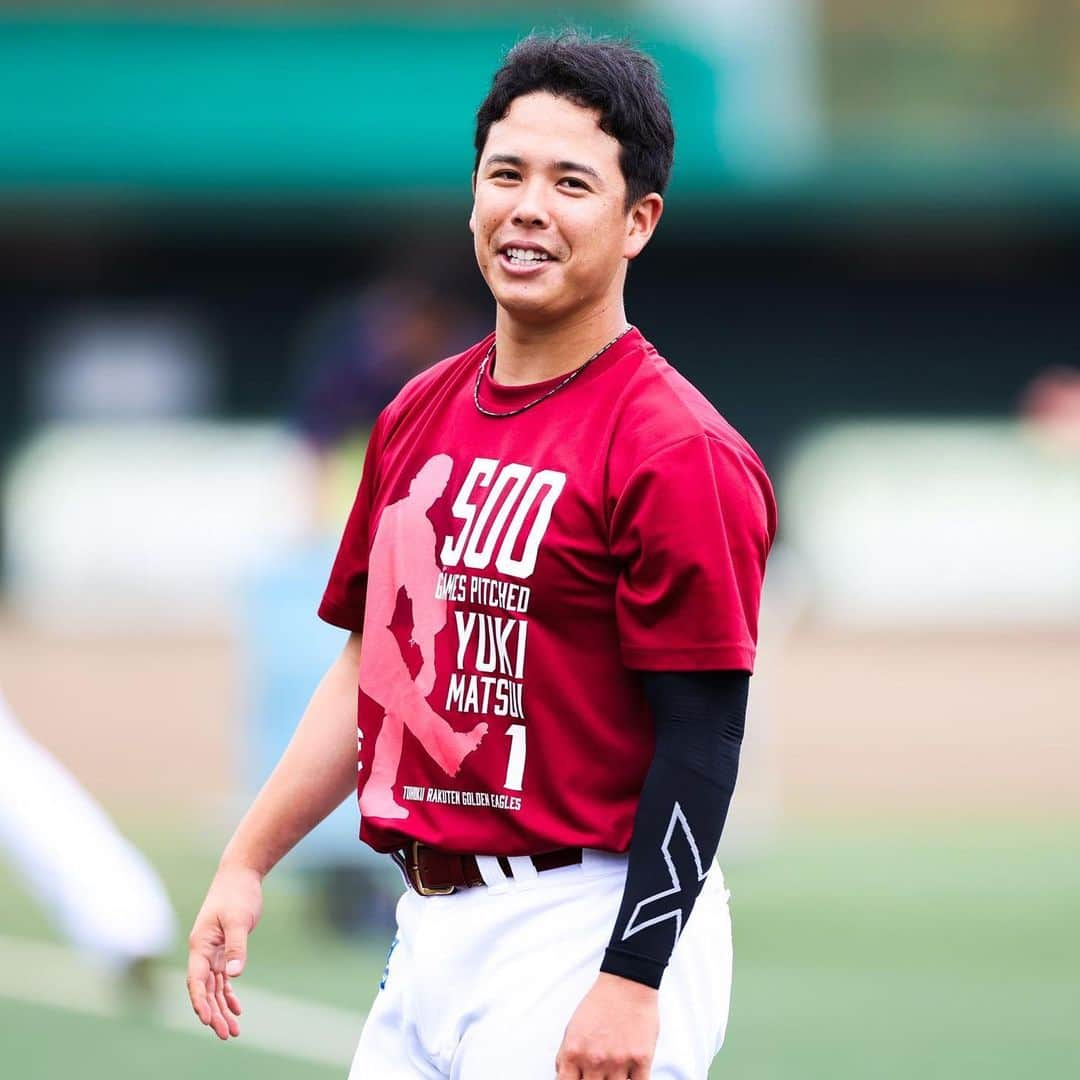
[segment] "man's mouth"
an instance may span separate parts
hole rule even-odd
[[[500,253],[503,258],[514,266],[526,267],[549,261],[550,257],[546,252],[533,248],[525,248],[513,246],[508,246],[502,249]]]

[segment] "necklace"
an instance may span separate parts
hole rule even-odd
[[[580,375],[588,366],[633,329],[632,325],[627,327],[554,386],[537,398],[515,409],[505,412],[495,412],[487,409],[480,404],[479,394],[483,373],[495,354],[495,342],[493,341],[482,360],[477,375],[474,387],[474,401],[476,409],[483,415],[492,418],[508,418],[519,414],[547,399]]]

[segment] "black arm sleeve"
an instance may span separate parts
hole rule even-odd
[[[636,815],[623,900],[600,970],[658,988],[676,941],[696,900],[716,852],[736,780],[748,695],[749,673],[737,671],[641,673],[656,725],[656,754],[647,774]]]

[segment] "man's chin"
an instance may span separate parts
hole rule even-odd
[[[527,324],[541,324],[557,320],[563,313],[562,308],[548,296],[529,296],[517,291],[502,290],[495,294],[496,302],[502,310],[516,321]]]

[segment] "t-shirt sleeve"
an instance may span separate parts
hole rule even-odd
[[[362,631],[365,605],[372,523],[371,517],[378,471],[378,460],[380,451],[382,422],[381,416],[373,428],[366,450],[361,479],[318,612],[319,617],[330,624],[352,631]]]
[[[708,434],[699,434],[659,450],[635,468],[617,496],[610,520],[611,551],[621,565],[615,598],[616,620],[623,660],[628,668],[647,670],[753,670],[760,601],[766,558],[775,533],[776,511],[771,484],[757,458]]]

